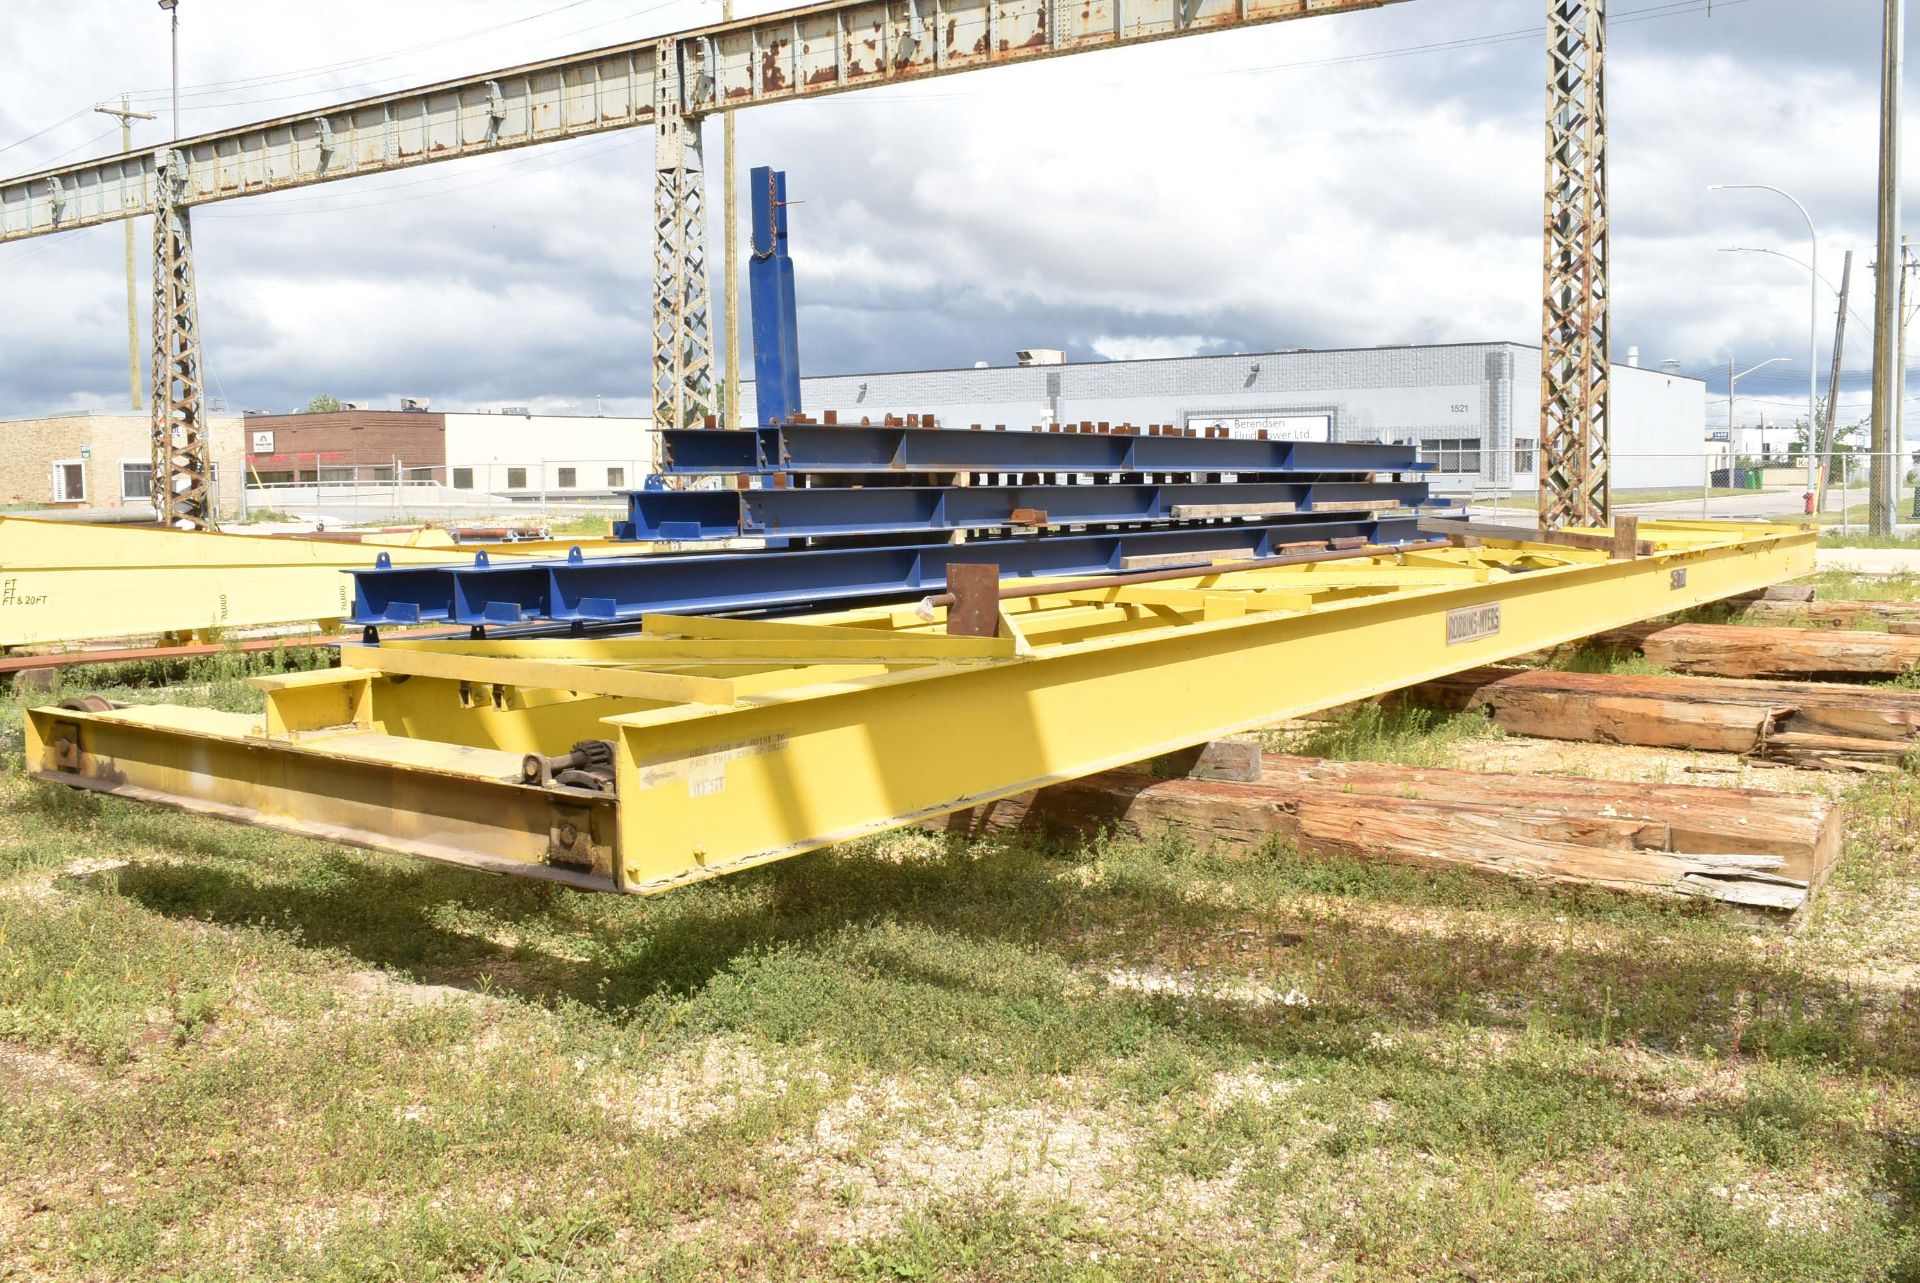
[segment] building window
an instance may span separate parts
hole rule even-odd
[[[63,460],[54,462],[52,466],[52,497],[55,502],[76,502],[86,500],[85,462],[79,460]]]
[[[559,467],[557,471],[557,487],[563,489],[576,488],[576,469],[572,467]]]
[[[606,471],[606,483],[609,488],[619,488],[625,486],[625,467],[609,467]]]
[[[328,484],[349,485],[357,482],[357,468],[350,466],[345,467],[318,467],[316,479],[319,484]]]
[[[152,501],[152,465],[151,460],[138,461],[121,461],[122,501]]]
[[[522,490],[527,488],[527,470],[523,467],[518,468],[507,468],[507,488],[511,490]]]
[[[474,488],[473,470],[469,468],[453,468],[452,473],[452,488],[470,490]]]
[[[392,483],[396,478],[396,469],[390,465],[374,466],[373,471],[373,481],[380,483]]]
[[[1514,472],[1532,474],[1536,469],[1536,439],[1516,438],[1514,444]]]
[[[1422,439],[1421,452],[1424,459],[1434,465],[1436,472],[1455,474],[1477,474],[1480,470],[1480,440],[1471,438],[1461,439]]]

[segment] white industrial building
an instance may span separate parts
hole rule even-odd
[[[1242,355],[1067,363],[1048,350],[1021,353],[1021,365],[804,378],[801,402],[812,417],[832,409],[845,422],[892,414],[931,414],[940,427],[1028,428],[1040,424],[1081,422],[1226,426],[1238,432],[1337,441],[1416,441],[1437,468],[1433,481],[1443,490],[1529,491],[1537,487],[1541,350],[1515,342],[1252,353]],[[1612,482],[1615,491],[1698,485],[1706,451],[1705,384],[1670,370],[1617,364],[1613,369]],[[746,384],[742,399],[749,423],[754,417],[753,388]]]

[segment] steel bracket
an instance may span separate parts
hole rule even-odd
[[[488,112],[487,141],[496,142],[507,115],[504,94],[498,81],[490,80],[485,85],[488,95]]]
[[[546,862],[556,866],[594,873],[611,873],[611,844],[604,833],[595,833],[596,816],[603,814],[600,808],[557,800],[551,809]]]

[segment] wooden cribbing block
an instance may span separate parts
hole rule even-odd
[[[1842,840],[1839,811],[1823,798],[1749,790],[1490,774],[1266,755],[1262,780],[1252,783],[1160,778],[1137,771],[1110,772],[946,817],[945,827],[969,834],[1016,827],[1081,833],[1106,827],[1144,834],[1178,828],[1205,846],[1246,849],[1281,840],[1302,854],[1376,858],[1429,867],[1464,868],[1526,880],[1717,901],[1791,914],[1803,908],[1830,868]]]
[[[1505,732],[1532,737],[1744,754],[1811,768],[1848,768],[1898,765],[1920,746],[1920,692],[1832,683],[1710,679],[1698,677],[1589,674],[1487,667],[1431,680],[1399,693],[1398,698],[1451,711],[1485,710]]]
[[[1300,509],[1297,503],[1279,501],[1268,503],[1234,503],[1173,505],[1172,518],[1179,520],[1261,516],[1297,513]]]
[[[1890,631],[1900,631],[1902,625],[1910,626],[1920,622],[1920,602],[1854,600],[1812,601],[1732,599],[1728,604],[1740,608],[1742,621],[1768,625],[1800,625],[1840,628],[1854,628],[1865,622],[1883,623]]]
[[[1244,549],[1220,549],[1169,553],[1143,554],[1121,557],[1120,566],[1121,571],[1167,569],[1191,565],[1200,566],[1252,559],[1252,553]],[[1324,544],[1307,545],[1317,548]]]
[[[1904,675],[1920,667],[1920,637],[1858,631],[1733,625],[1646,623],[1613,630],[1590,637],[1588,644],[1615,650],[1637,650],[1657,666],[1688,674],[1736,678],[1835,679],[1841,680],[1886,679]]]
[[[1418,519],[1417,528],[1423,533],[1445,536],[1459,543],[1469,540],[1489,540],[1539,543],[1606,552],[1615,559],[1652,555],[1656,549],[1652,542],[1637,538],[1637,518],[1622,517],[1612,531],[1582,531],[1511,525],[1470,519],[1424,516]]]

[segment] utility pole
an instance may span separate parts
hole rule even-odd
[[[737,212],[735,134],[735,112],[723,114],[723,208],[724,242],[723,258],[725,362],[723,377],[723,416],[719,427],[728,428],[740,425],[740,363],[738,349],[740,335],[737,296]],[[733,0],[722,0],[722,19],[725,23],[733,18]]]
[[[1900,311],[1901,275],[1900,123],[1903,73],[1904,0],[1884,0],[1882,106],[1881,115],[1873,405],[1869,470],[1869,534],[1881,537],[1893,533],[1889,483],[1895,475],[1891,465],[1904,390],[1897,381],[1904,360],[1899,349],[1903,325]]]
[[[1897,391],[1892,423],[1892,468],[1890,472],[1890,500],[1894,522],[1898,519],[1899,487],[1904,471],[1905,446],[1904,429],[1907,380],[1907,344],[1906,335],[1911,316],[1908,306],[1908,291],[1910,276],[1919,264],[1914,263],[1909,238],[1903,235],[1901,252],[1900,327],[1897,342],[1898,356]]]
[[[1840,288],[1824,427],[1819,448],[1821,466],[1814,510],[1816,514],[1823,511],[1831,470],[1837,422],[1837,402],[1849,303],[1853,251],[1848,250],[1845,254]]]
[[[132,407],[137,412],[145,407],[141,387],[141,366],[139,354],[138,289],[135,273],[135,220],[126,218],[123,222],[125,270],[127,295],[130,375],[130,395]],[[95,112],[119,118],[121,127],[121,150],[123,154],[132,152],[131,123],[134,119],[150,121],[157,119],[153,114],[134,111],[130,108],[128,95],[122,94],[119,108],[96,106]]]

